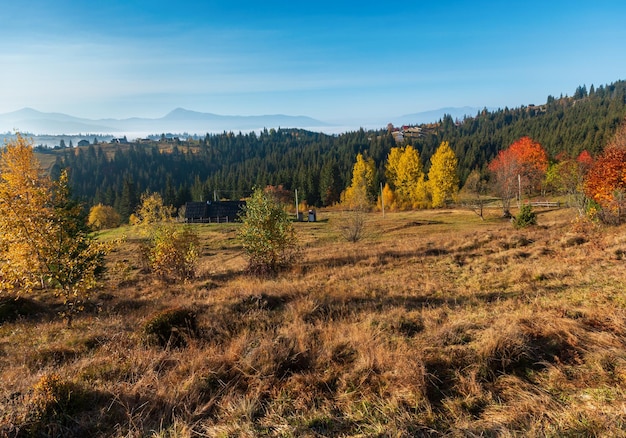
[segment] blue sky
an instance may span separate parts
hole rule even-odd
[[[572,94],[578,85],[603,84],[626,78],[626,2],[620,1],[411,1],[323,1],[307,2],[281,1],[152,1],[0,0],[0,114],[26,107],[90,118],[160,117],[176,107],[220,114],[254,115],[267,114],[307,115],[328,122],[360,124],[390,120],[401,115],[445,107],[510,107],[545,102],[548,95]]]

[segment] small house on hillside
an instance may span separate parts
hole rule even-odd
[[[245,201],[218,201],[214,202],[208,201],[206,202],[187,202],[185,205],[185,222],[190,223],[211,223],[232,222],[237,220],[243,206],[245,206]]]
[[[90,144],[88,140],[82,139],[77,144],[78,147],[85,147],[90,145],[88,144]]]

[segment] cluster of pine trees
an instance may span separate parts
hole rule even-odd
[[[312,205],[325,206],[339,202],[342,191],[350,186],[355,156],[361,154],[374,163],[374,185],[388,182],[385,168],[388,156],[394,147],[411,147],[418,153],[427,173],[431,158],[441,144],[446,141],[458,159],[458,175],[461,186],[472,171],[485,169],[498,153],[523,136],[528,136],[542,145],[551,158],[561,153],[574,157],[585,149],[595,156],[600,153],[626,115],[626,80],[604,86],[579,87],[572,97],[548,98],[545,104],[483,112],[459,121],[446,116],[436,124],[425,127],[423,136],[405,139],[404,145],[397,145],[390,130],[366,131],[362,129],[340,135],[328,135],[295,129],[265,130],[259,133],[235,133],[207,134],[203,139],[183,141],[164,153],[158,142],[124,145],[97,145],[52,152],[58,154],[51,173],[56,176],[64,169],[69,169],[73,193],[89,206],[100,203],[113,206],[126,219],[137,206],[141,193],[148,191],[160,193],[165,203],[177,207],[191,200],[210,200],[214,198],[238,199],[249,195],[254,187],[282,186],[287,190],[298,190],[301,199]]]

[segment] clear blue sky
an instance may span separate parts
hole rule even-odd
[[[37,0],[0,0],[0,114],[27,107],[91,118],[160,117],[178,106],[207,113],[247,115],[272,114],[306,115],[330,122],[353,120],[390,120],[395,116],[445,107],[498,107],[545,103],[547,95],[572,94],[578,85],[603,84],[626,78],[626,2],[620,1],[392,1],[230,1]]]

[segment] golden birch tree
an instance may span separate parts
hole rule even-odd
[[[362,154],[359,153],[356,158],[356,161],[353,168],[351,184],[342,195],[342,204],[352,209],[367,209],[372,205],[374,198],[373,194],[374,192],[375,164],[372,158],[365,159]]]
[[[386,176],[392,187],[393,185],[396,203],[400,209],[407,209],[426,206],[427,201],[427,197],[425,181],[425,176],[423,172],[423,166],[418,151],[410,145],[401,148],[399,147],[392,148],[387,158],[386,171]]]
[[[459,180],[457,172],[458,160],[454,152],[450,147],[448,142],[443,141],[431,158],[431,166],[428,174],[428,178],[432,200],[432,208],[443,207],[448,199],[454,199],[458,191]]]
[[[70,326],[73,314],[80,309],[89,292],[95,287],[97,276],[101,269],[108,246],[96,241],[91,237],[82,214],[82,208],[70,198],[67,174],[64,170],[58,181],[52,181],[42,169],[34,155],[31,144],[19,134],[16,139],[6,144],[0,155],[0,291],[15,291],[28,293],[38,289],[50,289],[64,301],[63,315]]]

